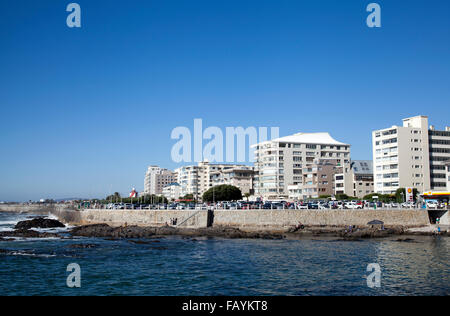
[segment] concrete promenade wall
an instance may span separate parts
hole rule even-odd
[[[54,207],[53,206],[41,205],[28,205],[10,204],[12,205],[6,204],[0,204],[0,212],[47,212],[54,209]]]
[[[58,210],[50,212],[62,221],[69,224],[76,225],[98,224],[103,223],[113,226],[131,225],[144,226],[161,226],[171,223],[171,219],[177,219],[177,224],[181,227],[191,228],[207,227],[207,211],[160,210],[105,210],[94,209],[90,210],[75,211],[67,210]]]
[[[418,227],[430,224],[428,212],[423,210],[262,210],[238,211],[220,210],[214,212],[214,225],[230,226],[234,227],[249,228],[256,227],[261,228],[268,227],[285,227],[298,224],[300,222],[305,225],[318,226],[324,225],[327,226],[366,225],[370,220],[381,220],[387,225],[399,225],[411,227]]]
[[[303,210],[216,210],[214,210],[213,226],[222,226],[255,229],[268,229],[285,228],[301,222],[305,225],[318,226],[340,226],[355,225],[364,226],[370,221],[375,219],[383,221],[388,226],[398,225],[410,227],[417,227],[429,225],[428,211],[420,210]],[[149,226],[160,226],[170,222],[171,218],[177,218],[179,224],[186,219],[191,217],[182,227],[198,228],[207,226],[207,211],[141,210],[95,210],[71,211],[63,210],[51,212],[64,221],[75,225],[80,224],[91,224],[104,223],[114,226],[128,225]]]
[[[362,226],[375,219],[383,221],[388,226],[399,225],[413,227],[426,226],[430,224],[428,212],[424,210],[214,210],[213,226],[223,226],[256,229],[284,228],[301,222],[305,225],[318,226],[336,226],[357,225]],[[208,219],[207,211],[190,210],[105,210],[95,209],[78,211],[59,206],[52,206],[45,208],[38,206],[4,205],[0,205],[0,211],[45,212],[55,215],[63,222],[74,225],[79,225],[105,223],[114,226],[128,225],[149,226],[160,226],[171,222],[171,218],[178,218],[178,225],[188,218],[188,221],[179,227],[206,227]],[[445,217],[442,221],[448,221],[448,211]]]

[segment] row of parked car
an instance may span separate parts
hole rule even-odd
[[[223,209],[227,210],[272,209],[295,209],[299,210],[304,209],[322,210],[331,209],[364,209],[387,208],[391,209],[404,208],[421,208],[436,209],[447,208],[446,204],[435,201],[428,201],[421,206],[411,202],[399,203],[388,203],[365,201],[340,201],[312,200],[310,201],[293,202],[281,201],[247,201],[225,202],[218,202],[214,204],[208,203],[181,203],[159,204],[137,204],[115,203],[111,203],[106,206],[107,209],[146,209],[191,210]]]

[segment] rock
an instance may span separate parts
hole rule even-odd
[[[15,228],[21,230],[35,228],[62,228],[66,226],[60,222],[56,220],[39,217],[40,218],[35,218],[31,220],[29,220],[18,222]]]
[[[57,234],[53,233],[47,233],[45,232],[43,233],[31,230],[21,229],[20,230],[1,232],[0,233],[0,238],[3,237],[10,237],[31,238],[44,238],[61,237]]]
[[[402,238],[395,240],[398,242],[417,242],[413,239],[409,238],[401,239]]]
[[[198,228],[199,229],[177,228],[165,226],[163,227],[140,227],[136,226],[118,227],[111,227],[106,224],[98,224],[94,225],[90,225],[73,228],[70,233],[74,236],[91,237],[118,238],[136,239],[139,238],[162,238],[159,236],[165,236],[176,235],[190,237],[199,236],[210,237],[235,238],[252,238],[275,239],[284,239],[283,235],[267,232],[245,232],[236,228],[222,227]]]
[[[94,237],[110,237],[115,238],[117,237],[113,235],[115,229],[106,224],[93,224],[95,225],[91,225],[81,226],[73,228],[70,232],[73,236]]]
[[[10,238],[4,238],[0,237],[0,243],[2,241],[6,242],[7,241],[14,241],[14,239]]]

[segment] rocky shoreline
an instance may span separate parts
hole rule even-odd
[[[74,228],[67,232],[71,237],[85,237],[119,239],[137,239],[160,238],[167,236],[197,237],[239,239],[271,239],[275,240],[288,239],[298,239],[312,237],[338,237],[342,240],[355,240],[377,238],[384,238],[396,236],[432,236],[437,234],[436,232],[426,231],[409,231],[408,228],[400,226],[390,227],[359,227],[355,226],[343,227],[305,226],[302,225],[283,230],[269,230],[271,229],[249,231],[237,228],[216,226],[207,228],[179,228],[170,226],[154,227],[129,226],[113,227],[106,224],[93,224],[91,225],[79,226]],[[38,232],[32,228],[61,228],[66,226],[62,223],[55,220],[40,217],[35,219],[19,222],[16,226],[14,231],[8,231],[0,232],[0,241],[7,241],[16,238],[47,238],[51,237],[60,238],[71,238],[57,233],[47,232]],[[448,236],[448,232],[444,231],[438,234],[444,236]]]
[[[112,227],[106,224],[95,224],[93,225],[80,226],[71,230],[72,236],[93,237],[120,239],[137,238],[156,238],[164,236],[205,237],[211,237],[235,239],[239,238],[256,239],[300,239],[304,237],[339,237],[345,240],[365,239],[376,238],[383,238],[395,236],[412,236],[416,235],[427,236],[437,235],[435,233],[427,232],[410,232],[404,227],[393,227],[381,229],[366,227],[354,227],[350,228],[334,227],[305,227],[301,229],[295,229],[291,228],[286,231],[272,231],[268,230],[260,231],[247,231],[236,228],[226,227],[216,227],[191,229],[187,228],[179,228],[167,226],[161,227],[148,227],[132,226]],[[448,232],[443,232],[439,234],[446,237]]]

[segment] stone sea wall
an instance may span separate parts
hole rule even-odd
[[[388,226],[394,226],[398,225],[410,227],[418,227],[430,225],[428,212],[424,210],[215,210],[213,216],[208,219],[208,211],[186,210],[104,210],[92,209],[79,211],[57,206],[52,206],[45,208],[37,206],[0,205],[0,211],[12,211],[31,212],[35,211],[51,213],[64,222],[74,225],[80,225],[106,223],[112,226],[132,225],[145,226],[161,226],[171,223],[172,219],[177,219],[177,224],[181,227],[192,228],[207,227],[208,221],[215,226],[222,226],[253,229],[270,229],[285,228],[300,223],[312,226],[340,226],[355,225],[362,226],[373,220],[381,220]]]
[[[394,226],[399,225],[411,227],[416,227],[425,226],[430,224],[427,211],[421,210],[268,210],[236,211],[222,210],[214,212],[214,225],[230,226],[243,228],[248,227],[257,227],[261,228],[266,227],[285,227],[298,224],[300,222],[305,225],[318,226],[329,226],[366,225],[369,221],[376,220],[384,221],[385,225]]]
[[[28,205],[8,204],[0,204],[0,212],[25,212],[23,213],[32,212],[39,212],[37,213],[43,212],[47,212],[54,209],[56,207],[45,205],[38,205],[36,204],[32,205]]]
[[[50,212],[61,220],[72,225],[83,225],[104,223],[113,226],[133,225],[142,226],[162,226],[166,224],[171,224],[172,220],[176,218],[178,227],[192,228],[207,227],[207,211],[202,211],[162,210],[103,210],[93,209],[91,210],[76,211],[64,210],[57,210]]]

